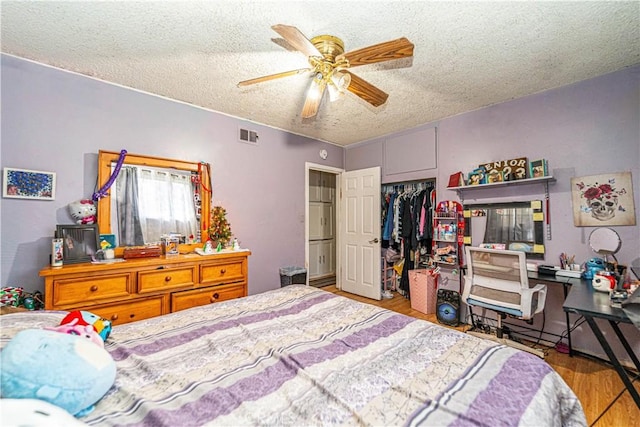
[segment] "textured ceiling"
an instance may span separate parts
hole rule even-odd
[[[341,145],[346,145],[386,135],[475,109],[598,76],[640,63],[640,2],[550,2],[322,1],[92,2],[26,2],[1,1],[2,52],[11,54],[298,134]],[[310,78],[302,74],[238,89],[238,81],[308,66],[305,55],[289,49],[270,27],[275,24],[294,25],[309,38],[325,33],[342,38],[348,51],[405,36],[415,44],[414,58],[354,68],[353,72],[389,94],[386,104],[376,109],[350,93],[330,104],[325,98],[316,118],[302,119],[300,115]]]

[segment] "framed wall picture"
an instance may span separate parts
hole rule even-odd
[[[98,224],[86,225],[78,225],[66,224],[62,225],[58,224],[56,228],[56,237],[63,239],[63,264],[71,264],[85,262],[90,262],[100,247],[99,240]]]
[[[529,167],[529,174],[530,178],[536,178],[543,177],[548,175],[547,166],[547,162],[544,158],[539,160],[535,160],[530,162]]]
[[[3,175],[3,197],[8,198],[15,198],[39,200],[55,200],[55,188],[56,174],[53,172],[49,172],[5,167]]]
[[[636,221],[631,172],[624,172],[571,178],[571,187],[574,223],[575,226],[615,226],[636,225]]]

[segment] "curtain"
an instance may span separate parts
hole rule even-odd
[[[158,242],[163,234],[176,233],[186,236],[196,235],[197,231],[196,216],[190,175],[158,170],[142,169],[139,175],[139,183],[141,189],[139,209],[142,232],[145,242]]]
[[[112,230],[117,236],[119,246],[136,246],[144,244],[144,238],[142,232],[140,221],[138,205],[139,198],[138,197],[139,191],[137,173],[139,168],[123,165],[115,183],[115,194],[112,194],[112,200],[115,196],[116,204],[116,220],[112,220],[112,224],[117,224],[117,230]]]
[[[194,196],[190,173],[185,173],[132,166],[123,166],[116,182],[118,221],[118,236],[120,244],[130,246],[159,242],[162,236],[171,233],[177,233],[187,237],[197,235],[198,226],[194,202]]]

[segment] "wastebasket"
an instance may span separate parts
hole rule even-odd
[[[282,287],[294,284],[306,284],[306,269],[301,267],[290,266],[280,268],[280,273],[281,287]]]

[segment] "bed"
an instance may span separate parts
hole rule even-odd
[[[79,419],[90,426],[189,426],[212,425],[234,426],[253,425],[276,426],[351,425],[492,425],[587,425],[580,402],[563,380],[546,362],[530,354],[431,323],[342,297],[313,287],[294,285],[256,295],[195,308],[115,327],[105,346],[116,362],[117,375],[114,387],[97,403],[95,411]],[[4,346],[21,329],[56,325],[65,312],[31,312],[0,316],[0,345]]]

